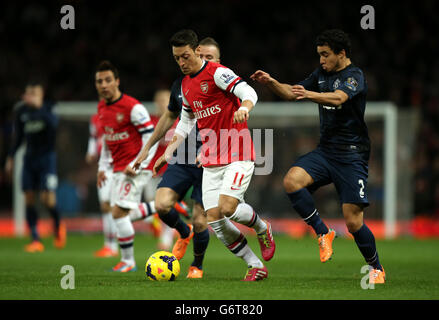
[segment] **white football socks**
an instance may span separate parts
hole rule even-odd
[[[118,249],[117,236],[116,234],[117,232],[116,226],[113,218],[111,212],[107,212],[109,213],[103,213],[102,216],[103,231],[104,237],[104,246],[108,247],[115,251]]]
[[[125,217],[114,219],[117,229],[117,235],[119,244],[121,251],[121,261],[131,265],[135,264],[134,253],[134,236],[135,232],[131,221],[129,216],[125,216]]]
[[[258,235],[259,234],[264,233],[267,229],[266,223],[259,217],[251,206],[245,203],[239,203],[233,215],[229,217],[229,219],[236,222],[247,226],[254,229]]]
[[[130,220],[134,222],[134,221],[143,220],[147,218],[155,213],[155,201],[145,203],[145,202],[140,203],[135,209],[131,209],[129,213]]]
[[[222,219],[208,223],[212,228],[220,241],[222,241],[227,248],[235,255],[241,258],[246,262],[248,266],[262,268],[263,266],[261,261],[254,253],[248,245],[245,237],[234,224],[226,218]]]

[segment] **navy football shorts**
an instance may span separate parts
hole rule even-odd
[[[38,156],[25,155],[24,160],[22,174],[22,190],[25,191],[35,190],[48,191],[55,191],[58,185],[58,180],[56,170],[56,152],[50,152],[45,154]]]
[[[367,195],[368,163],[355,154],[350,155],[346,155],[338,159],[332,155],[326,153],[320,149],[316,149],[300,157],[293,165],[304,169],[313,179],[314,183],[306,188],[312,193],[319,188],[330,183],[334,183],[336,189],[342,204],[347,203],[362,204],[365,206],[369,206]]]
[[[192,192],[191,199],[203,205],[202,198],[202,183],[203,169],[197,167],[193,165],[177,164],[168,165],[168,166],[157,188],[165,187],[170,188],[180,195],[180,200],[183,199],[188,190],[193,186],[193,190]]]

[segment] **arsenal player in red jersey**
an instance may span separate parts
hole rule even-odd
[[[98,105],[98,118],[104,129],[104,139],[99,164],[97,182],[100,187],[106,180],[105,172],[109,159],[112,159],[113,171],[111,194],[112,215],[115,222],[119,244],[121,251],[121,260],[112,270],[118,272],[136,271],[136,264],[134,258],[134,229],[129,214],[130,210],[138,209],[144,187],[152,177],[152,172],[146,169],[157,149],[157,145],[153,146],[137,172],[131,169],[132,164],[153,131],[154,127],[147,110],[138,100],[123,93],[119,89],[120,80],[117,69],[108,61],[102,61],[98,67],[95,76],[95,83],[99,96],[103,98]]]
[[[183,79],[181,89],[183,101],[181,119],[177,127],[172,141],[165,152],[165,159],[170,160],[174,151],[190,132],[197,122],[203,144],[200,158],[204,169],[202,187],[203,204],[208,216],[208,222],[218,237],[232,253],[241,258],[247,263],[248,269],[244,281],[260,281],[268,276],[268,270],[250,248],[243,234],[229,220],[254,228],[257,234],[263,258],[266,262],[274,256],[275,246],[270,224],[259,218],[251,206],[244,202],[244,194],[249,185],[254,169],[254,148],[247,125],[249,113],[256,103],[258,95],[245,81],[228,68],[218,63],[201,60],[197,51],[198,41],[196,33],[191,30],[181,30],[170,39],[173,55],[182,72],[186,75]],[[162,157],[155,165],[155,169],[160,168],[164,161]]]

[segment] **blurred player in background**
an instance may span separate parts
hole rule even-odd
[[[177,126],[173,139],[168,146],[164,156],[154,166],[158,168],[167,160],[172,158],[172,154],[191,132],[194,126],[198,125],[203,144],[199,159],[203,166],[202,191],[202,199],[207,215],[208,222],[218,237],[234,255],[241,258],[247,263],[248,269],[244,281],[257,281],[268,277],[268,270],[248,245],[245,237],[229,219],[253,228],[257,233],[263,259],[267,261],[274,257],[275,245],[271,232],[270,224],[260,219],[251,206],[244,202],[244,195],[254,171],[254,149],[247,123],[249,113],[256,103],[257,96],[254,90],[231,70],[217,63],[204,60],[200,58],[197,35],[193,30],[181,30],[172,36],[170,41],[174,58],[185,76],[182,81],[181,90],[183,103],[180,121]],[[225,129],[229,130],[224,140],[221,132]]]
[[[106,182],[105,172],[110,159],[112,159],[113,169],[113,175],[111,183],[111,208],[117,231],[118,240],[121,251],[121,260],[112,270],[116,272],[129,272],[137,269],[134,257],[134,236],[135,232],[129,215],[131,210],[138,210],[144,186],[149,182],[153,173],[146,168],[157,150],[157,145],[152,147],[146,159],[137,171],[131,170],[131,166],[141,150],[143,145],[148,141],[153,131],[154,127],[147,110],[139,101],[123,93],[119,89],[120,80],[118,70],[108,61],[103,61],[98,66],[95,75],[95,83],[99,96],[103,98],[98,105],[98,118],[104,129],[104,139],[99,162],[97,181],[99,187]],[[150,212],[155,211],[151,207]]]
[[[385,273],[379,259],[374,236],[363,220],[364,208],[369,205],[366,193],[368,173],[368,162],[370,154],[370,141],[364,115],[366,104],[367,85],[363,72],[350,61],[350,40],[347,34],[340,30],[327,30],[317,37],[316,43],[321,65],[306,79],[293,86],[279,82],[263,71],[259,70],[254,73],[251,78],[265,85],[282,98],[293,101],[309,100],[319,104],[321,138],[317,149],[299,158],[293,165],[284,178],[284,187],[293,206],[306,223],[312,227],[318,236],[320,251],[320,261],[327,262],[333,254],[332,243],[335,237],[335,231],[327,227],[320,217],[311,194],[319,188],[330,183],[334,183],[342,204],[342,209],[347,228],[353,236],[360,251],[371,268],[369,275],[369,283],[385,283]]]
[[[118,246],[116,234],[116,227],[111,212],[110,200],[111,190],[111,184],[113,172],[113,162],[111,157],[108,157],[107,161],[101,163],[101,170],[105,170],[106,181],[98,187],[98,195],[102,216],[102,221],[104,237],[104,246],[94,253],[96,257],[111,257],[118,256]],[[145,185],[143,195],[146,202],[140,203],[138,208],[132,209],[129,214],[131,221],[143,220],[151,224],[153,230],[154,236],[159,237],[159,248],[164,250],[168,249],[172,246],[173,236],[173,230],[166,226],[162,228],[160,219],[153,213],[154,207],[154,199],[156,188],[161,178],[151,178],[150,182]],[[90,133],[86,156],[86,163],[92,164],[98,161],[102,146],[102,139],[104,132],[103,126],[98,120],[98,115],[96,114],[90,118]],[[166,99],[169,101],[169,91],[161,90],[155,95],[154,100],[156,107],[156,111],[160,115],[163,109],[163,105],[167,106]],[[184,215],[188,214],[184,203],[176,203],[176,207],[179,212]],[[159,146],[153,159],[156,159],[162,155],[166,147],[167,146]],[[158,118],[152,114],[151,120],[154,125],[158,122]],[[146,169],[152,171],[152,161]]]
[[[94,253],[96,257],[113,257],[118,256],[118,245],[116,233],[116,226],[112,217],[110,202],[111,185],[113,170],[111,156],[105,165],[101,169],[105,171],[106,182],[102,184],[97,188],[100,207],[102,214],[102,222],[104,238],[104,246]],[[97,162],[102,148],[102,140],[104,132],[104,128],[98,120],[98,114],[94,114],[91,118],[89,127],[90,131],[86,156],[86,162],[91,165]]]
[[[55,146],[56,142],[56,132],[58,124],[58,119],[52,112],[53,104],[44,100],[44,88],[41,82],[33,82],[26,86],[22,101],[15,108],[15,139],[5,165],[7,174],[12,177],[13,165],[13,158],[17,150],[25,140],[26,144],[22,174],[22,188],[25,194],[26,218],[31,234],[32,242],[24,247],[27,252],[44,252],[44,246],[41,241],[37,228],[38,214],[35,206],[37,193],[39,192],[41,203],[46,207],[54,221],[54,246],[59,249],[63,248],[66,243],[66,228],[60,219],[60,215],[56,207],[56,189],[58,184]]]
[[[180,233],[180,237],[177,241],[173,249],[173,253],[180,260],[184,255],[193,234],[194,252],[194,259],[189,269],[187,278],[203,278],[203,270],[202,265],[209,240],[209,234],[206,215],[202,202],[202,169],[195,165],[195,160],[196,154],[190,156],[189,153],[188,143],[186,142],[184,151],[180,151],[185,154],[186,163],[178,163],[169,165],[165,164],[160,170],[160,172],[167,167],[157,193],[156,201],[160,215],[165,222],[171,226],[176,228]],[[148,149],[166,134],[171,127],[175,126],[176,121],[180,115],[182,106],[181,89],[181,82],[184,76],[180,76],[172,85],[171,98],[165,112],[162,116],[159,125],[157,125],[152,137],[143,150],[140,158],[135,161],[138,166],[148,152]],[[194,232],[191,234],[187,233],[186,225],[179,218],[172,208],[174,203],[179,199],[183,198],[191,187],[193,187],[191,197],[194,201],[192,226]],[[200,58],[210,61],[220,62],[220,49],[218,43],[212,38],[209,37],[201,40],[198,47]],[[193,139],[197,139],[199,129],[195,128],[191,134]],[[201,142],[199,139],[196,145],[196,151],[201,147]],[[173,131],[169,136],[172,137]]]

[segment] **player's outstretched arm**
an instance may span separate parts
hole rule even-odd
[[[147,157],[152,146],[156,144],[160,139],[164,137],[167,131],[171,128],[178,116],[178,114],[167,110],[160,118],[151,136],[136,159],[133,165],[133,170],[138,170],[141,164]]]
[[[337,90],[333,92],[316,92],[307,90],[301,85],[294,85],[291,89],[292,93],[297,96],[296,100],[310,100],[316,103],[326,105],[334,106],[338,106],[342,104],[347,101],[349,97],[345,92],[341,90]]]
[[[250,76],[251,79],[260,83],[266,86],[274,93],[280,97],[285,100],[295,101],[297,97],[292,90],[292,85],[281,83],[272,77],[266,72],[258,69],[255,73]]]

